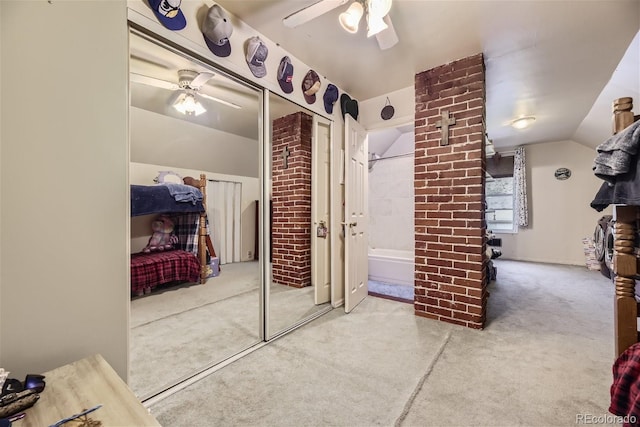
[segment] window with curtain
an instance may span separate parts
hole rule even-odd
[[[528,216],[524,147],[518,147],[512,156],[502,156],[498,153],[487,158],[486,167],[487,174],[485,188],[485,198],[487,205],[485,215],[487,229],[495,233],[506,232],[517,232],[519,228],[528,226]]]
[[[515,201],[514,197],[515,193],[514,180],[514,156],[502,156],[497,154],[487,159],[486,166],[487,174],[485,188],[485,198],[487,206],[485,213],[485,218],[488,230],[494,233],[518,231],[515,225]]]

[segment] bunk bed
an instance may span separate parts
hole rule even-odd
[[[640,341],[638,329],[638,319],[640,295],[638,293],[637,281],[640,277],[640,191],[640,116],[633,116],[633,98],[626,97],[617,99],[613,102],[613,135],[597,147],[597,154],[593,168],[595,175],[604,180],[590,206],[600,212],[609,205],[613,205],[613,216],[609,219],[603,216],[598,225],[611,232],[605,240],[603,249],[611,259],[609,266],[609,275],[615,284],[614,307],[614,329],[615,361],[612,368],[613,380],[610,390],[611,398],[609,412],[618,416],[625,426],[637,425],[640,418]],[[608,223],[602,224],[605,219]]]
[[[613,231],[612,266],[611,277],[615,285],[614,313],[615,355],[619,356],[638,341],[638,303],[636,295],[636,280],[640,271],[638,247],[638,236],[640,213],[640,142],[640,116],[633,116],[633,98],[626,97],[617,99],[613,102],[613,135],[597,148],[598,154],[594,163],[594,174],[604,180],[590,206],[599,211],[609,205],[613,205],[613,217],[607,226]]]
[[[158,214],[166,214],[179,223],[179,218],[185,218],[190,226],[192,223],[195,227],[177,225],[176,233],[180,235],[176,249],[146,253],[131,253],[131,296],[139,296],[162,284],[179,281],[204,284],[208,276],[207,260],[208,238],[206,219],[206,174],[201,174],[199,179],[185,177],[182,184],[158,184],[149,186],[131,185],[131,216]],[[196,196],[201,194],[201,200]],[[194,254],[192,246],[196,247]]]

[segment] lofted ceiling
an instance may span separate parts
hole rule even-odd
[[[365,100],[413,85],[415,73],[482,52],[486,64],[487,132],[497,150],[524,144],[571,139],[594,148],[610,134],[611,102],[616,97],[633,96],[636,103],[635,112],[640,111],[639,86],[638,40],[632,41],[640,28],[640,2],[636,0],[604,0],[468,1],[394,0],[390,15],[400,42],[388,50],[380,50],[374,37],[366,38],[366,24],[355,34],[346,33],[338,24],[338,16],[349,4],[341,6],[296,28],[287,28],[282,23],[282,18],[318,0],[218,0],[222,7],[334,82],[358,100]],[[512,129],[511,120],[523,115],[536,115],[535,124],[526,130]],[[621,75],[614,77],[616,68]]]

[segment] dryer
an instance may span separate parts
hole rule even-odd
[[[604,215],[599,219],[595,228],[593,237],[596,259],[600,264],[600,270],[603,275],[608,278],[611,278],[613,269],[613,264],[612,266],[614,243],[613,226],[612,215]]]

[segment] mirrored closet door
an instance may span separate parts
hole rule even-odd
[[[139,398],[145,399],[196,373],[231,357],[264,340],[261,308],[263,254],[259,252],[261,229],[258,214],[261,202],[262,179],[260,175],[262,134],[262,91],[227,75],[211,66],[166,46],[144,35],[132,32],[130,38],[130,185],[159,186],[156,181],[178,180],[187,176],[198,178],[205,175],[206,216],[209,237],[205,262],[208,267],[204,285],[197,280],[168,280],[174,277],[157,271],[188,268],[174,265],[147,265],[143,267],[162,277],[156,282],[139,286],[135,283],[143,273],[131,272],[132,288],[130,326],[130,386]],[[144,257],[153,233],[158,231],[157,221],[164,211],[131,217],[131,259]],[[184,227],[193,223],[193,218],[169,212],[170,224],[162,222],[161,233],[177,233],[181,244],[187,239],[185,250],[197,256],[198,237]],[[169,255],[175,248],[160,255]]]
[[[272,338],[330,309],[330,240],[329,231],[330,191],[329,178],[331,123],[306,109],[273,93],[269,94],[269,106],[270,146],[268,150],[271,161],[271,227],[270,280],[268,296],[268,324],[267,337]]]

